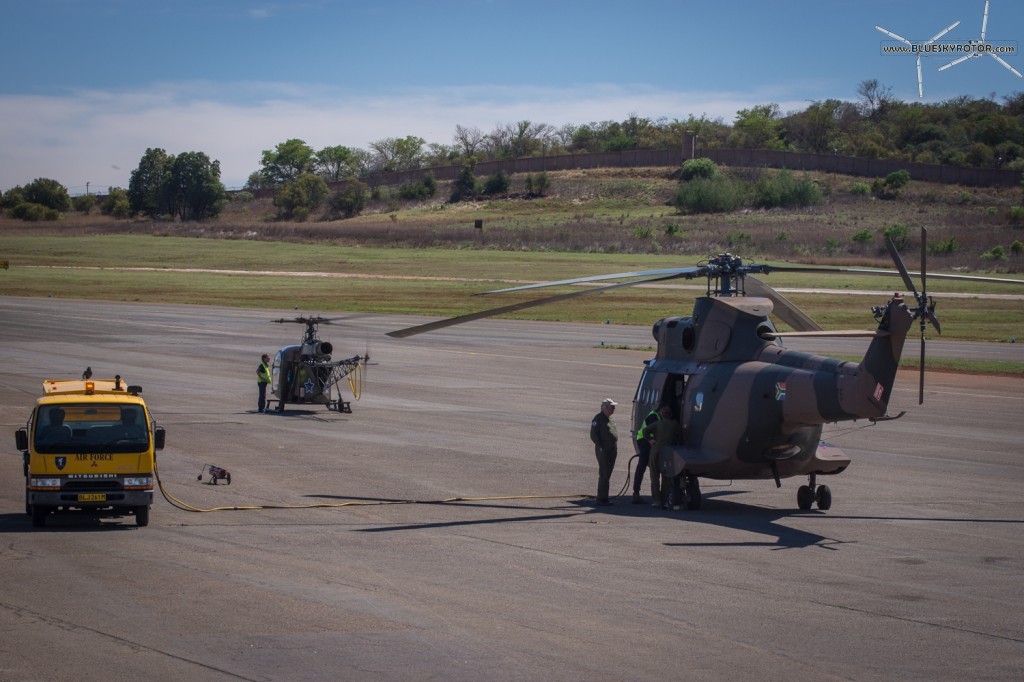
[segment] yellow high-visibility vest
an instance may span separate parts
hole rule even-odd
[[[258,371],[258,377],[259,383],[271,383],[271,375],[269,366],[266,363],[262,362]]]
[[[655,422],[660,420],[660,415],[657,410],[652,409],[645,418],[641,426],[637,431],[636,440],[640,441],[646,438],[645,431],[647,424],[647,419],[654,415],[655,417]]]

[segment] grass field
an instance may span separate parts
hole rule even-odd
[[[929,271],[985,274],[1019,279],[1020,255],[990,262],[979,255],[996,244],[1007,246],[1024,232],[1006,219],[1006,211],[1021,200],[1019,190],[968,189],[912,183],[904,197],[894,202],[865,201],[843,189],[858,179],[827,175],[817,180],[827,188],[826,204],[809,209],[748,212],[719,216],[681,216],[665,203],[677,184],[664,169],[587,173],[554,174],[551,196],[531,202],[516,198],[450,205],[437,201],[371,207],[366,215],[347,221],[277,222],[267,201],[234,203],[216,222],[185,224],[72,215],[56,223],[26,223],[0,218],[0,258],[10,261],[10,270],[0,271],[0,294],[299,309],[315,313],[354,311],[450,316],[543,296],[546,291],[479,298],[470,295],[515,284],[636,270],[696,265],[710,254],[732,250],[758,262],[891,267],[877,239],[867,244],[851,242],[850,235],[866,229],[877,232],[895,222],[906,225],[911,236],[904,259],[912,270],[918,267],[916,228],[928,226],[930,243],[953,238],[960,247],[953,255],[929,257]],[[951,283],[931,278],[928,291],[938,299],[944,340],[1024,341],[1024,287],[970,282]],[[904,286],[899,278],[777,273],[762,278],[828,329],[874,327],[869,308]],[[703,279],[631,288],[523,311],[514,318],[648,325],[663,316],[689,314],[694,296],[702,294],[707,283]],[[473,229],[474,219],[484,220],[484,230]]]

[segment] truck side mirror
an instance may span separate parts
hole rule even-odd
[[[28,437],[27,430],[23,428],[16,431],[16,449],[23,451],[28,450]]]
[[[164,448],[165,442],[165,429],[162,427],[156,427],[154,431],[154,449],[160,450]]]

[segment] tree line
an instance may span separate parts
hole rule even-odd
[[[275,189],[275,202],[284,217],[302,217],[329,195],[325,184],[348,181],[349,187],[336,197],[339,213],[349,215],[359,212],[362,181],[376,174],[444,166],[470,166],[478,161],[540,156],[679,147],[686,133],[696,134],[699,149],[734,148],[782,150],[962,166],[995,167],[1024,171],[1024,92],[1013,93],[999,101],[964,96],[937,103],[904,102],[894,97],[891,89],[872,79],[858,84],[856,101],[826,100],[812,102],[806,109],[785,113],[773,102],[738,110],[732,123],[703,115],[671,120],[644,118],[634,114],[623,120],[556,126],[526,120],[498,125],[490,133],[473,126],[456,125],[451,144],[429,143],[420,137],[386,138],[372,142],[366,150],[335,145],[316,150],[297,137],[262,151],[260,167],[249,175],[245,190]],[[188,220],[215,217],[227,201],[218,163],[199,151],[172,155],[161,149],[148,149],[131,175],[128,190],[111,187],[100,209],[115,215],[143,215]],[[71,198],[51,186],[55,183],[42,177],[26,187],[15,187],[3,195],[0,205],[26,219],[46,219],[71,207]]]

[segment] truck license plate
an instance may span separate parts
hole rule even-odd
[[[106,502],[106,494],[93,493],[91,494],[79,494],[77,500],[77,501],[82,502]]]

